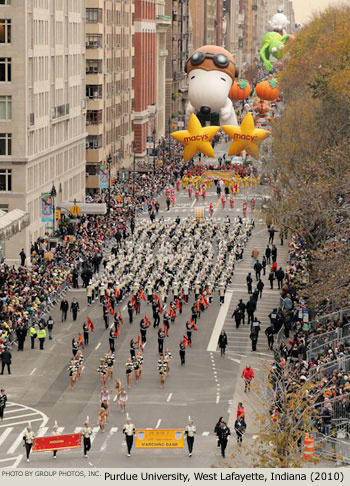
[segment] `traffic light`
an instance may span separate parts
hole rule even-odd
[[[56,220],[61,220],[61,211],[62,210],[58,209],[56,211]]]

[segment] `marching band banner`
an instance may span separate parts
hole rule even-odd
[[[136,448],[184,448],[184,429],[136,429]]]
[[[35,438],[33,442],[32,452],[41,452],[45,451],[80,448],[81,446],[81,432],[76,434],[72,434],[52,436]]]

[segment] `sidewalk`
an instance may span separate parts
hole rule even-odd
[[[273,359],[273,353],[268,348],[265,330],[270,323],[269,314],[275,307],[280,307],[280,292],[277,288],[277,281],[274,282],[274,289],[270,291],[270,284],[268,280],[270,265],[266,266],[266,275],[261,277],[265,285],[262,296],[258,301],[255,315],[261,323],[261,329],[256,352],[251,352],[251,342],[249,338],[250,328],[247,324],[247,315],[245,325],[241,324],[240,328],[236,329],[234,320],[231,316],[240,298],[246,303],[250,296],[247,291],[246,278],[248,272],[252,272],[253,284],[253,291],[256,284],[255,273],[251,265],[251,253],[254,248],[258,248],[260,252],[259,257],[260,262],[265,253],[268,237],[267,227],[262,215],[258,213],[251,213],[247,215],[255,218],[255,228],[252,236],[249,241],[244,253],[244,259],[236,264],[234,276],[229,287],[233,294],[224,325],[228,338],[227,356],[236,359],[241,360],[239,377],[236,381],[228,424],[231,431],[231,438],[228,448],[228,454],[239,452],[240,467],[245,466],[250,467],[250,458],[246,456],[244,448],[251,449],[258,432],[258,428],[254,421],[254,415],[261,407],[261,400],[257,399],[254,391],[244,393],[244,383],[240,376],[246,365],[250,364],[255,373],[254,382],[262,384],[266,381],[266,376]],[[236,435],[234,431],[234,425],[236,417],[238,402],[242,402],[245,409],[247,428],[243,442],[244,447],[240,449],[236,444]],[[276,233],[274,242],[278,250],[277,257],[278,268],[286,266],[288,251],[288,245],[286,241],[281,247],[278,233]]]

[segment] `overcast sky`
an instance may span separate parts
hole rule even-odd
[[[295,11],[296,23],[306,24],[310,17],[314,11],[321,11],[330,5],[335,5],[341,3],[350,5],[350,0],[293,0],[294,10]]]

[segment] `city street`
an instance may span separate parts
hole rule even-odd
[[[192,293],[188,304],[183,306],[183,312],[171,327],[165,345],[172,352],[171,371],[164,388],[160,388],[157,366],[158,359],[156,330],[151,325],[147,333],[141,382],[136,385],[133,377],[132,387],[128,392],[127,412],[137,428],[184,428],[191,416],[197,429],[193,458],[188,457],[186,444],[184,450],[172,449],[133,450],[132,458],[127,457],[122,429],[126,419],[115,400],[114,380],[108,380],[108,389],[111,395],[110,415],[105,433],[100,432],[96,423],[99,406],[100,382],[97,372],[99,360],[108,350],[108,333],[104,326],[101,307],[97,301],[88,308],[84,289],[71,289],[67,295],[68,303],[75,297],[79,301],[81,310],[75,323],[69,314],[67,322],[62,323],[59,308],[55,306],[52,313],[54,321],[53,340],[46,339],[44,350],[31,350],[28,337],[22,354],[13,349],[13,376],[4,375],[0,381],[7,391],[9,401],[5,411],[4,421],[0,423],[0,467],[24,466],[23,429],[30,419],[36,435],[49,435],[56,420],[61,433],[79,432],[88,416],[93,429],[92,446],[88,459],[82,458],[82,450],[59,451],[55,463],[50,452],[33,453],[29,467],[203,467],[219,464],[221,459],[213,430],[220,415],[227,419],[233,435],[231,412],[235,416],[238,401],[234,392],[244,386],[240,376],[245,365],[249,362],[257,373],[265,374],[265,366],[270,363],[272,354],[267,348],[266,338],[263,331],[269,322],[268,315],[272,308],[279,305],[279,290],[269,290],[267,275],[262,279],[265,283],[262,300],[259,300],[256,315],[262,323],[262,329],[256,352],[252,354],[248,324],[242,325],[237,331],[231,316],[239,299],[249,300],[245,281],[247,273],[251,270],[251,251],[258,248],[262,257],[268,238],[267,228],[259,213],[248,210],[248,217],[255,218],[255,228],[244,252],[244,260],[237,262],[232,280],[227,289],[224,305],[220,307],[217,289],[215,289],[213,302],[200,317],[197,331],[192,334],[193,346],[186,349],[186,366],[180,366],[178,349],[194,298]],[[193,217],[196,207],[204,207],[207,216],[210,201],[215,205],[214,218],[222,223],[227,214],[232,220],[238,215],[242,216],[242,204],[245,199],[264,197],[269,186],[260,186],[255,189],[245,189],[235,197],[235,208],[221,208],[213,185],[204,201],[190,200],[186,190],[177,193],[175,206],[167,212],[163,196],[158,217],[173,220],[177,217]],[[141,312],[131,325],[128,321],[125,298],[121,307],[124,322],[116,346],[116,363],[114,369],[114,378],[118,377],[126,386],[124,365],[129,356],[129,341],[133,337],[137,340],[140,319],[147,312],[151,320],[152,308],[142,301]],[[78,335],[87,316],[91,319],[95,327],[88,346],[83,352],[85,358],[83,375],[76,383],[75,390],[71,390],[67,368],[71,354],[71,340]],[[226,329],[228,344],[225,357],[221,357],[216,345],[221,329]],[[278,264],[285,265],[288,246],[280,246],[278,240]],[[227,452],[236,446],[233,436]],[[251,417],[247,416],[248,434]],[[148,218],[147,212],[140,218]]]

